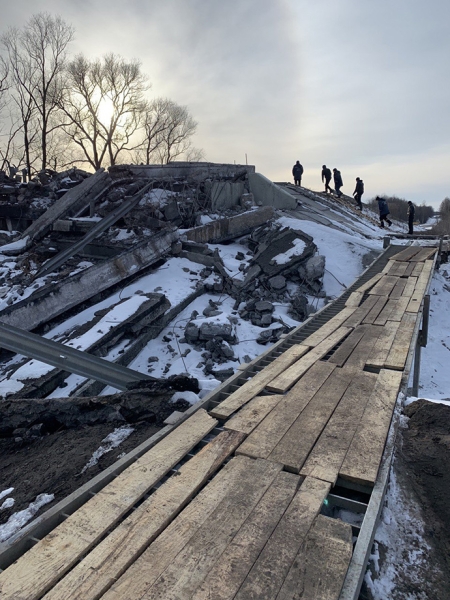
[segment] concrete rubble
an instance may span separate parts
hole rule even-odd
[[[191,298],[203,293],[230,295],[235,301],[235,314],[263,329],[257,341],[262,344],[275,341],[290,329],[274,311],[275,303],[289,304],[289,315],[303,321],[310,312],[307,295],[320,296],[325,265],[311,237],[299,231],[274,225],[277,210],[293,210],[298,202],[293,196],[256,172],[253,166],[200,163],[173,163],[168,165],[121,165],[90,175],[75,169],[60,174],[50,173],[28,183],[0,182],[0,258],[0,321],[26,330],[41,332],[75,312],[81,306],[88,306],[173,257],[185,258],[200,267],[199,280]],[[204,373],[223,380],[233,373],[233,368],[219,366],[239,361],[233,346],[240,341],[232,315],[223,313],[220,302],[211,300],[201,316],[193,314],[185,327],[183,341],[201,350]],[[61,382],[65,374],[56,371],[28,384],[21,397],[42,397]],[[209,246],[237,241],[243,249],[234,256],[239,266],[237,273],[230,273],[216,248]],[[168,324],[186,304],[171,307],[167,302],[147,317],[147,322]],[[113,334],[86,351],[106,354],[121,337]],[[33,207],[44,206],[29,219],[14,219],[15,207],[27,201],[29,217]],[[136,199],[123,215],[101,227],[101,223],[131,199]],[[138,324],[134,330],[138,348],[151,338]],[[101,387],[88,381],[81,394],[99,394]],[[125,364],[137,354],[128,348],[117,360]],[[45,262],[60,255],[64,258],[49,269]]]

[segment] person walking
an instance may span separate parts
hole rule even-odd
[[[325,184],[325,193],[330,192],[328,193],[332,194],[332,190],[329,184],[331,180],[332,174],[331,175],[331,170],[324,165],[323,164],[322,171],[322,180]]]
[[[338,198],[342,197],[342,193],[339,189],[343,186],[343,182],[342,177],[340,171],[336,168],[333,169],[333,174],[335,189]]]
[[[387,218],[390,213],[388,206],[388,205],[385,199],[377,196],[376,199],[378,203],[380,219],[380,227],[384,229],[384,221],[386,221],[389,227],[392,225],[392,221],[391,221]]]
[[[415,208],[412,202],[413,201],[408,201],[408,210],[407,214],[408,218],[408,227],[409,229],[408,234],[414,234],[413,225],[415,214]]]
[[[294,179],[295,186],[296,185],[301,186],[301,182],[303,171],[303,167],[298,160],[297,160],[294,166],[293,167],[292,172]]]
[[[362,196],[364,193],[364,185],[363,180],[358,177],[356,177],[356,186],[353,195],[357,203],[359,210],[361,211],[363,210],[362,201]]]

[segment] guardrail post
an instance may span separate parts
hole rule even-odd
[[[414,397],[418,397],[420,373],[421,347],[427,347],[429,318],[430,298],[429,294],[424,296],[422,316],[422,328],[419,332],[416,344],[414,360],[413,379],[412,394]]]
[[[386,237],[383,237],[383,249],[385,249],[390,246],[391,240],[392,239],[388,236],[384,236]]]

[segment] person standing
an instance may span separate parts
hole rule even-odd
[[[386,221],[389,227],[392,225],[392,221],[391,221],[387,218],[390,213],[388,206],[388,205],[385,199],[377,196],[376,199],[378,203],[380,219],[380,227],[384,229],[384,221]]]
[[[343,186],[343,182],[342,177],[340,171],[336,168],[333,169],[333,174],[335,189],[338,198],[342,197],[342,193],[339,189]]]
[[[329,184],[330,183],[332,174],[331,175],[331,170],[324,165],[323,164],[322,171],[322,180],[325,184],[325,193],[330,192],[328,193],[332,194],[332,190]]]
[[[362,205],[362,196],[364,193],[364,185],[363,180],[358,177],[356,177],[356,186],[353,195],[357,203],[359,209],[361,212],[363,208]]]
[[[409,229],[408,234],[414,234],[413,226],[415,214],[415,208],[412,202],[413,201],[408,201],[408,210],[407,214],[408,218],[408,227]]]
[[[293,167],[292,172],[294,179],[295,186],[296,185],[301,186],[301,182],[303,171],[303,167],[298,160],[297,160],[294,166]]]

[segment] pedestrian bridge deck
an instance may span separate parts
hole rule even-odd
[[[352,527],[344,521],[324,515],[323,507],[338,480],[369,489],[375,485],[397,397],[424,296],[431,278],[436,248],[408,247],[390,259],[384,270],[351,294],[343,310],[302,342],[291,347],[209,412],[199,409],[8,568],[0,576],[0,597],[5,600],[33,599],[126,600],[149,598],[210,600],[225,599],[338,599],[353,553]],[[197,453],[191,451],[221,423],[224,429]],[[158,484],[182,461],[175,473]]]

